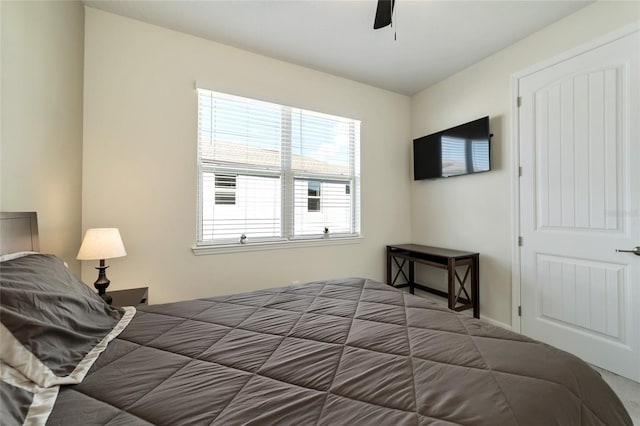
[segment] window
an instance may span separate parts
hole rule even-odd
[[[246,242],[275,241],[322,238],[324,229],[328,229],[332,237],[358,236],[360,230],[359,121],[205,90],[198,89],[199,220],[198,227],[198,245],[240,244],[241,235],[246,235]]]
[[[308,190],[307,207],[308,212],[320,212],[320,208],[321,182],[315,181],[307,181]]]
[[[224,204],[235,205],[236,201],[236,175],[231,175],[219,174],[214,176],[215,182],[215,204],[220,205]]]

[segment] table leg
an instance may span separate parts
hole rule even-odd
[[[479,255],[474,255],[472,259],[472,265],[473,269],[471,279],[472,277],[472,283],[471,289],[473,302],[473,317],[480,319],[479,308]]]
[[[414,275],[415,270],[414,269],[414,263],[413,261],[409,261],[409,284],[410,294],[415,294],[414,285],[415,280]]]
[[[455,269],[456,265],[455,263],[455,259],[449,258],[447,263],[448,279],[448,308],[454,310],[455,308]]]
[[[387,284],[392,285],[391,279],[392,273],[391,249],[387,246],[386,255],[387,253],[386,259],[387,263],[386,268],[386,282]]]

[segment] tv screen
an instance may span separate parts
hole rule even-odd
[[[491,169],[490,162],[490,142],[489,117],[487,116],[458,126],[413,140],[414,168],[414,180],[418,180],[434,178],[455,176],[488,171]]]

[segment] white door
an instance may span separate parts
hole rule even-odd
[[[521,103],[518,110],[521,176],[520,180],[521,284],[521,333],[570,352],[593,364],[640,382],[640,256],[615,250],[640,247],[640,32],[636,31],[545,67],[516,80]]]

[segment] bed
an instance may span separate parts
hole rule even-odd
[[[2,423],[68,425],[347,425],[448,425],[633,425],[618,397],[590,366],[568,353],[458,313],[376,281],[360,278],[322,281],[175,303],[120,309],[110,308],[53,255],[23,254],[2,262],[2,309]],[[22,347],[18,356],[6,347],[8,342]]]

